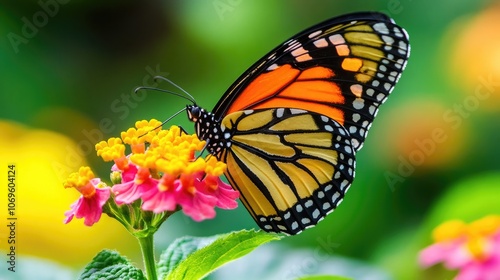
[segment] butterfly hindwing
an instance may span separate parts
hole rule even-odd
[[[316,113],[302,110],[278,108],[280,109],[264,109],[241,111],[230,114],[223,119],[221,126],[231,145],[219,156],[227,165],[226,177],[235,188],[239,190],[243,202],[261,228],[267,231],[295,234],[308,227],[313,226],[335,208],[342,200],[354,177],[355,156],[350,137],[345,129],[334,120]]]
[[[225,114],[250,109],[273,108],[300,108],[327,116],[337,121],[347,129],[351,136],[356,150],[361,148],[366,136],[380,105],[386,100],[400,76],[406,64],[410,49],[407,33],[386,16],[379,13],[358,13],[332,19],[317,25],[293,37],[261,59],[239,78],[229,89],[213,110],[215,117],[221,119]]]

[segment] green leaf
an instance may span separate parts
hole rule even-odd
[[[297,280],[350,280],[353,278],[349,278],[341,276],[323,275],[314,275],[312,276],[306,276],[298,278]]]
[[[158,264],[158,269],[159,279],[164,279],[166,275],[170,274],[173,269],[178,266],[180,262],[187,258],[187,256],[196,251],[206,246],[216,240],[218,236],[206,237],[197,237],[185,236],[187,237],[182,237],[175,240],[169,246],[161,255]]]
[[[259,246],[270,241],[281,239],[280,235],[266,233],[262,231],[246,230],[206,238],[186,237],[177,240],[162,254],[161,259],[158,265],[161,277],[160,279],[201,279],[226,263],[241,257],[247,254]]]
[[[117,252],[109,250],[103,250],[95,256],[91,262],[85,267],[83,272],[78,279],[99,280],[127,279],[142,280],[146,280],[146,279],[141,270],[130,264],[129,260],[122,256]]]

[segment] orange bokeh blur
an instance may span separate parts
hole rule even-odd
[[[496,2],[476,15],[469,18],[461,18],[452,23],[448,29],[446,38],[443,44],[443,51],[445,55],[449,55],[450,62],[448,70],[450,71],[452,83],[456,83],[458,87],[465,89],[465,94],[472,94],[479,91],[488,98],[488,102],[484,102],[484,109],[491,110],[500,110],[500,31],[500,3]]]
[[[454,111],[453,107],[448,108],[437,101],[429,99],[417,100],[397,106],[384,116],[383,120],[384,124],[380,126],[385,131],[374,135],[374,137],[378,138],[376,142],[379,147],[377,150],[381,158],[388,158],[409,164],[419,170],[431,169],[450,166],[461,156],[461,152],[466,144],[467,127],[466,122],[458,122],[460,115]]]

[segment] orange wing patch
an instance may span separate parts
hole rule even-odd
[[[344,123],[344,115],[342,111],[331,106],[334,104],[343,104],[345,100],[341,90],[337,84],[329,80],[336,75],[330,68],[318,66],[301,71],[287,64],[277,68],[269,73],[262,74],[249,84],[232,104],[228,110],[227,114],[248,109],[285,108],[298,108],[314,112],[325,115],[333,119],[342,124]]]
[[[298,108],[309,111],[318,113],[327,116],[343,125],[344,125],[344,112],[340,109],[335,108],[325,104],[311,102],[298,100],[291,100],[277,97],[270,100],[253,107],[251,109],[279,108]]]
[[[261,101],[272,97],[282,89],[295,80],[300,73],[300,70],[292,68],[290,65],[284,65],[270,72],[260,75],[251,82],[232,104],[226,114],[247,109]]]
[[[298,80],[317,79],[326,79],[330,78],[334,76],[334,72],[330,69],[325,67],[318,66],[316,67],[310,68],[305,70],[299,75]]]
[[[321,81],[298,81],[293,83],[281,92],[278,96],[281,97],[301,100],[305,100],[313,102],[326,103],[344,103],[344,97],[341,92],[340,88],[335,83],[327,81],[319,80]]]

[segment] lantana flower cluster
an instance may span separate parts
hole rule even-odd
[[[500,279],[500,216],[496,215],[490,215],[468,224],[458,220],[447,221],[433,230],[433,238],[436,243],[421,251],[419,258],[420,264],[424,267],[428,267],[438,263],[442,262],[446,268],[460,271],[454,280],[489,280]]]
[[[214,207],[225,209],[233,209],[237,207],[238,192],[234,190],[220,179],[226,167],[224,163],[209,155],[205,158],[195,155],[202,151],[205,144],[194,135],[188,135],[176,125],[167,130],[161,130],[161,122],[153,119],[149,121],[137,121],[135,127],[121,133],[121,138],[111,138],[96,145],[97,155],[102,157],[104,161],[114,161],[111,171],[111,186],[106,185],[101,179],[95,177],[89,167],[81,167],[79,171],[71,175],[65,183],[65,187],[73,187],[81,193],[80,197],[65,214],[67,224],[74,217],[85,219],[85,224],[89,226],[98,221],[103,211],[109,215],[122,221],[130,216],[131,210],[121,211],[122,206],[126,205],[141,209],[144,213],[163,214],[170,214],[180,209],[194,220],[199,221],[216,217]],[[123,217],[119,217],[121,212],[126,212]]]

